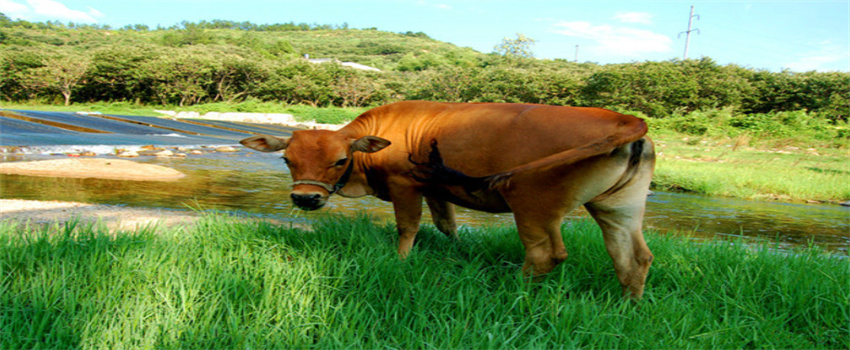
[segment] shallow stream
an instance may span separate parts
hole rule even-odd
[[[289,200],[290,178],[279,154],[240,151],[236,153],[216,153],[177,158],[140,157],[137,161],[168,166],[186,173],[187,177],[176,182],[128,181],[0,175],[0,198],[76,201],[144,207],[160,207],[182,209],[224,210],[254,216],[264,216],[293,221],[308,221],[325,211],[348,213],[363,211],[381,219],[391,219],[392,205],[370,197],[354,199],[334,197],[327,208],[317,212],[305,212],[294,208]],[[707,197],[685,194],[656,192],[648,201],[645,227],[667,233],[692,235],[700,239],[742,239],[746,242],[768,240],[783,248],[815,244],[847,256],[850,243],[850,209],[836,205],[769,202]],[[514,225],[511,214],[491,214],[459,209],[458,223],[471,226]],[[0,160],[11,161],[55,159],[61,156],[5,154]],[[589,216],[582,208],[570,214],[566,219]],[[425,223],[431,223],[426,213]]]

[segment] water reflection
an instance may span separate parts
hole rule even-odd
[[[189,176],[176,182],[128,181],[0,175],[0,195],[4,198],[75,201],[122,205],[186,209],[186,207],[234,211],[248,215],[268,216],[296,221],[308,221],[323,212],[305,212],[294,208],[289,200],[290,178],[279,154],[247,153],[240,152],[235,154],[210,154],[183,159],[171,158],[140,158],[136,161],[169,166],[184,172]],[[667,193],[659,193],[648,198],[646,227],[665,232],[682,231],[705,239],[728,238],[766,239],[779,242],[781,246],[807,245],[810,241],[827,249],[847,254],[850,241],[850,209],[834,205],[824,205],[763,202]],[[388,219],[392,217],[392,205],[371,197],[353,199],[336,197],[331,200],[326,210],[338,212],[365,210],[376,217]],[[458,209],[458,220],[461,224],[477,226],[497,224],[513,225],[512,214],[497,215]],[[6,159],[6,161],[52,159],[56,157],[29,155]],[[580,209],[570,213],[567,219],[588,215]]]

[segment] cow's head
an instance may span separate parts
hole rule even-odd
[[[338,132],[323,130],[300,130],[294,132],[290,138],[280,138],[272,136],[260,135],[245,139],[239,142],[252,149],[264,152],[273,152],[285,149],[285,154],[283,158],[289,168],[293,181],[293,187],[291,195],[294,204],[303,210],[315,210],[323,207],[329,196],[340,190],[346,183],[354,168],[353,157],[354,152],[372,153],[389,146],[390,141],[374,136],[366,136],[356,139]]]

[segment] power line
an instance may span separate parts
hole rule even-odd
[[[688,23],[688,27],[687,31],[679,33],[678,37],[680,38],[682,33],[686,34],[686,41],[684,51],[683,60],[686,60],[688,55],[690,36],[691,31],[696,31],[699,35],[699,29],[692,29],[692,23],[695,16],[698,20],[700,15],[694,15],[694,6],[692,5],[690,9],[690,13]]]

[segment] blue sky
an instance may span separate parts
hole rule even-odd
[[[161,25],[167,27],[185,20],[193,21],[220,19],[266,24],[287,22],[340,25],[346,22],[350,28],[375,28],[392,32],[421,31],[435,39],[489,53],[503,39],[521,33],[537,41],[532,50],[537,58],[575,60],[577,44],[579,62],[614,63],[682,58],[685,44],[684,32],[687,28],[690,6],[695,6],[694,28],[700,30],[691,34],[688,58],[710,57],[723,65],[731,63],[754,69],[805,71],[850,71],[850,0],[764,1],[619,1],[521,0],[517,1],[387,0],[356,1],[312,0],[300,1],[234,0],[0,0],[0,11],[13,19],[103,24],[118,28],[131,24]]]

